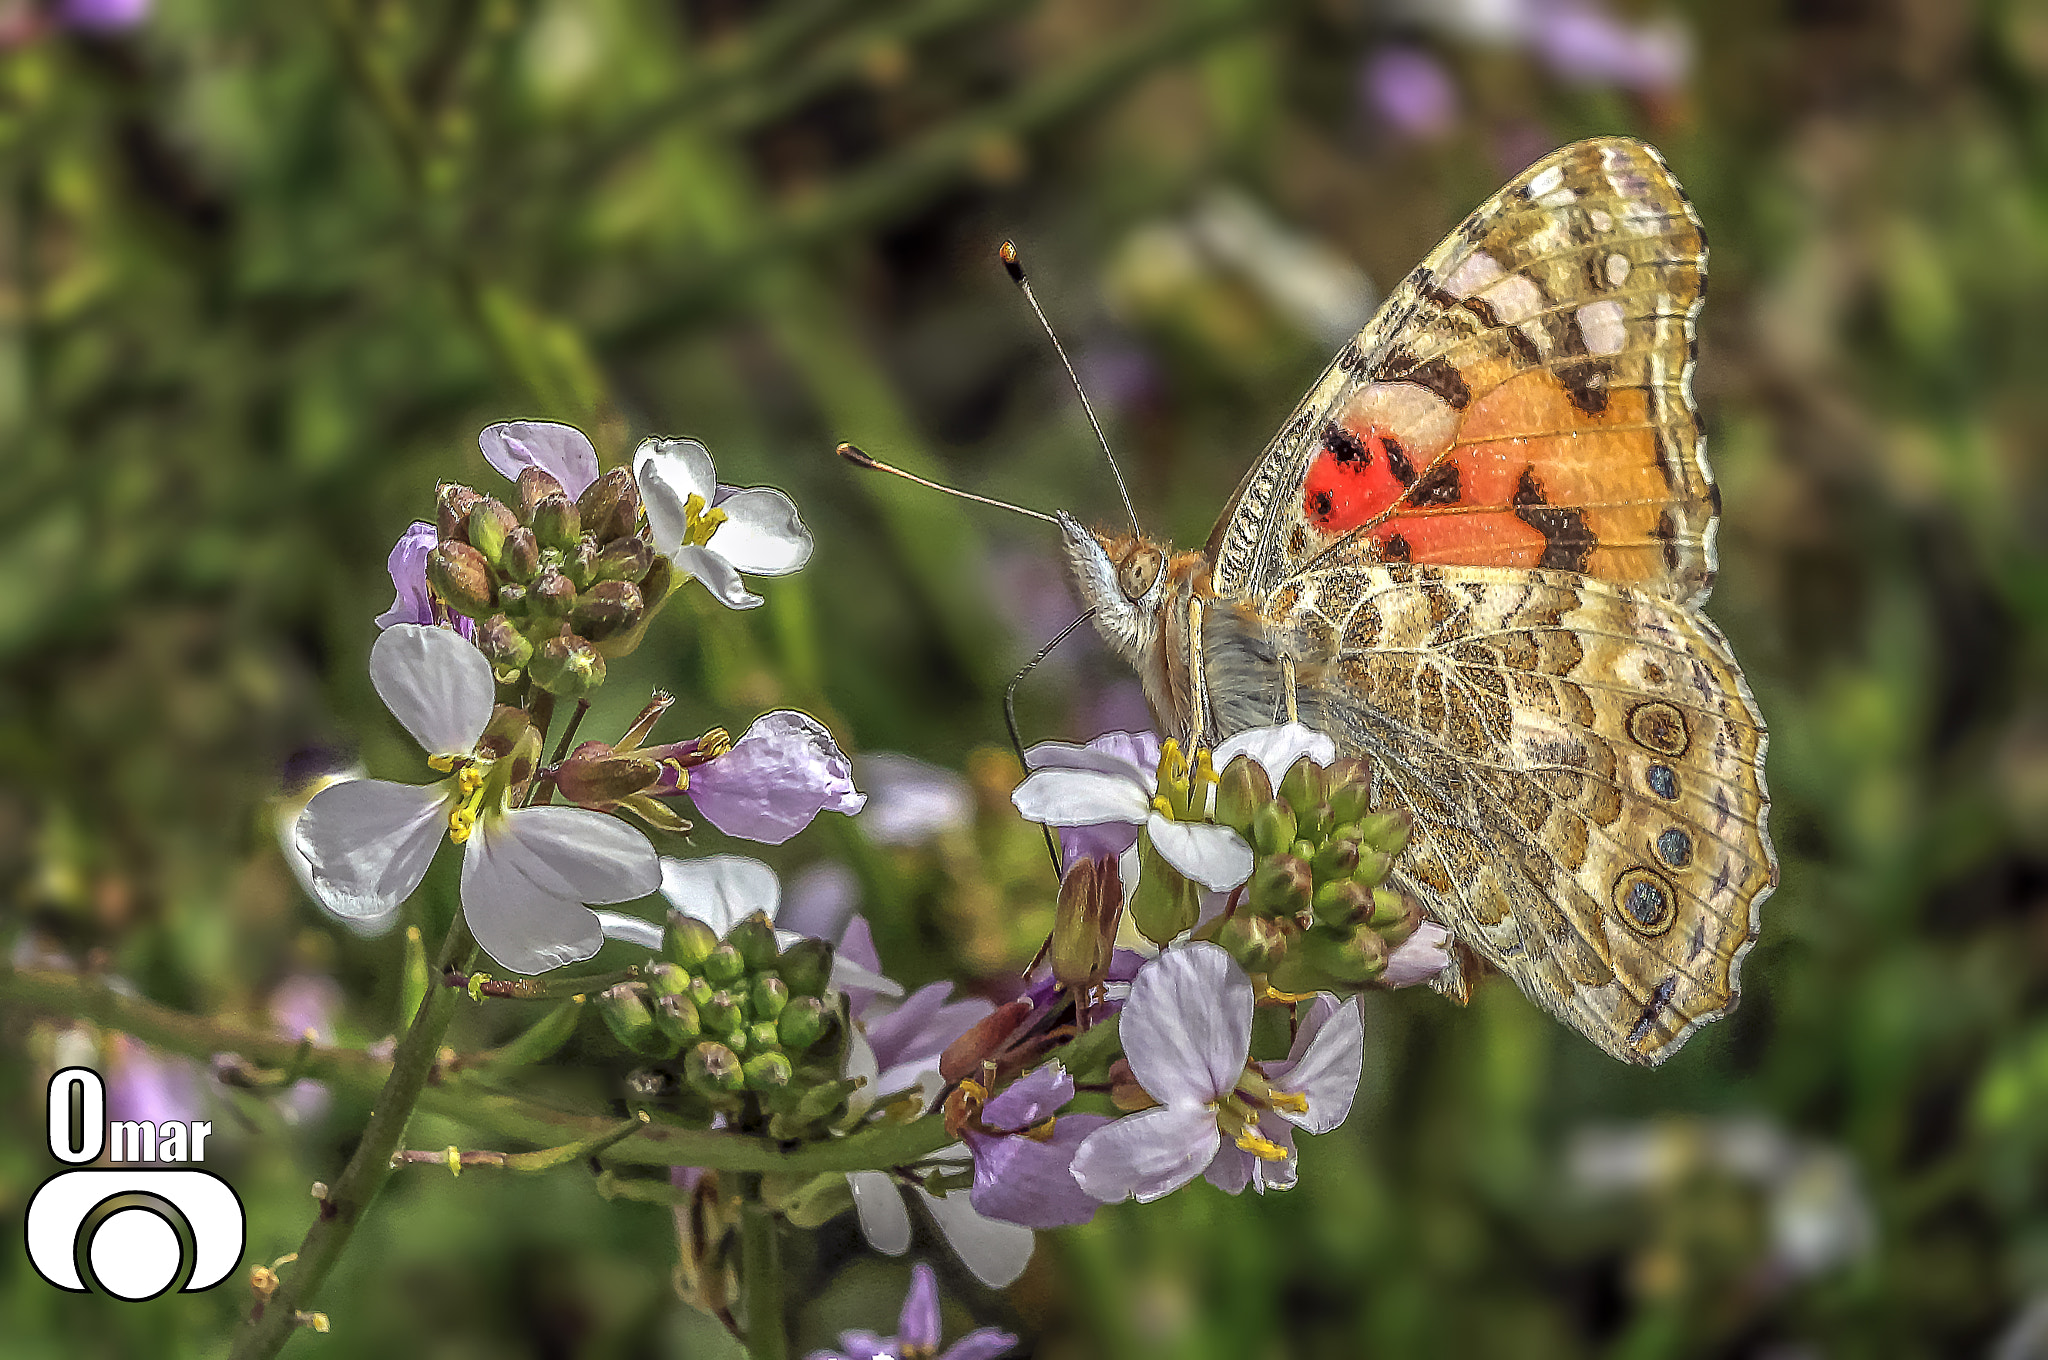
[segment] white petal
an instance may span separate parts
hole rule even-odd
[[[684,546],[671,551],[672,563],[679,574],[700,581],[717,600],[733,609],[753,609],[764,603],[764,598],[748,590],[735,569],[714,551],[704,547]]]
[[[527,873],[533,857],[505,829],[502,819],[489,818],[479,824],[465,848],[461,887],[462,911],[479,945],[503,968],[521,974],[535,974],[592,957],[604,942],[597,916],[572,896],[543,888]],[[529,813],[558,809],[529,809]]]
[[[1026,770],[1059,769],[1092,770],[1134,781],[1149,795],[1156,790],[1157,773],[1156,764],[1148,767],[1115,752],[1062,742],[1044,742],[1029,748],[1025,753]]]
[[[1213,891],[1226,891],[1248,880],[1254,866],[1252,850],[1236,831],[1215,824],[1174,821],[1154,812],[1145,824],[1154,848],[1167,863],[1188,878]]]
[[[958,1189],[939,1197],[919,1190],[938,1225],[959,1258],[984,1286],[1002,1289],[1020,1277],[1029,1262],[1035,1245],[1035,1233],[1029,1228],[984,1217],[971,1206],[969,1189]]]
[[[604,938],[658,951],[663,944],[664,932],[662,925],[638,917],[607,911],[598,911],[593,913],[599,924]]]
[[[1171,947],[1139,970],[1122,1014],[1121,1035],[1134,1076],[1149,1094],[1166,1105],[1205,1105],[1233,1092],[1248,1057],[1254,997],[1249,979],[1227,952],[1214,944],[1194,943]]]
[[[675,908],[711,927],[721,938],[743,919],[757,911],[764,912],[772,922],[780,905],[781,886],[773,870],[763,862],[739,856],[719,854],[692,860],[663,857],[660,862],[660,893]]]
[[[708,509],[717,491],[712,457],[700,442],[687,439],[644,439],[636,452],[633,465],[635,478],[647,516],[652,542],[657,551],[671,555],[682,545],[686,528],[686,503],[692,494],[700,496]]]
[[[1113,1204],[1129,1197],[1147,1203],[1183,1186],[1211,1164],[1221,1140],[1214,1111],[1203,1108],[1158,1108],[1120,1118],[1090,1134],[1077,1150],[1072,1171],[1081,1188],[1096,1199]]]
[[[536,466],[553,476],[573,501],[599,476],[595,451],[585,434],[571,426],[543,421],[516,421],[492,425],[480,433],[479,446],[490,465],[514,482],[525,466]]]
[[[1047,769],[1028,776],[1013,793],[1012,802],[1027,820],[1058,826],[1079,826],[1113,822],[1144,824],[1151,813],[1150,797],[1143,786],[1125,777],[1090,770],[1070,769]]]
[[[872,1247],[886,1255],[900,1256],[909,1248],[911,1237],[911,1227],[908,1212],[896,1183],[887,1173],[875,1171],[849,1172],[847,1176],[863,1235]]]
[[[1363,1056],[1363,1021],[1360,1001],[1355,997],[1336,1011],[1315,1035],[1300,1058],[1286,1074],[1284,1089],[1306,1095],[1308,1108],[1302,1113],[1276,1109],[1277,1116],[1312,1134],[1322,1134],[1339,1126],[1347,1116],[1359,1083]]]
[[[723,490],[715,506],[729,517],[713,531],[708,545],[742,573],[773,576],[791,574],[804,566],[812,554],[814,542],[789,497],[774,487]]]
[[[515,867],[542,892],[579,903],[615,903],[643,897],[661,887],[662,871],[658,856],[643,834],[617,817],[581,808],[548,806],[515,810],[483,819],[477,830],[501,845]]]
[[[425,874],[447,830],[454,790],[450,782],[418,787],[376,780],[347,780],[332,785],[316,794],[298,820],[293,840],[306,865],[310,890],[323,907],[339,916],[355,921],[385,920],[411,895]]]
[[[370,672],[374,687],[391,712],[429,755],[469,755],[487,726],[495,706],[495,683],[489,662],[475,646],[449,629],[402,623],[383,630],[371,649]]]
[[[1247,730],[1225,741],[1216,748],[1212,757],[1214,767],[1220,774],[1238,754],[1248,754],[1263,768],[1276,786],[1298,759],[1305,754],[1318,766],[1328,766],[1336,759],[1336,748],[1331,738],[1299,722]]]

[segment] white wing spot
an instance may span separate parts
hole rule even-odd
[[[1631,270],[1630,260],[1619,254],[1610,254],[1605,261],[1605,274],[1611,286],[1620,287],[1626,282]]]
[[[1605,210],[1598,208],[1591,208],[1589,212],[1589,220],[1595,231],[1604,233],[1611,230],[1613,224],[1612,217]]]
[[[1544,306],[1542,294],[1533,281],[1518,274],[1498,280],[1483,292],[1500,323],[1508,325],[1516,325],[1540,313]]]
[[[1527,192],[1533,198],[1548,194],[1559,188],[1563,184],[1564,172],[1562,165],[1554,165],[1532,179],[1528,186]]]
[[[1504,271],[1498,260],[1482,250],[1463,260],[1444,281],[1444,289],[1454,297],[1468,298],[1502,275]]]
[[[1618,353],[1625,344],[1625,328],[1623,312],[1620,302],[1610,299],[1587,304],[1578,309],[1577,316],[1579,327],[1589,353],[1603,355]]]

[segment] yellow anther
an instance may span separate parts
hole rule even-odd
[[[1152,809],[1169,819],[1174,819],[1175,811],[1171,802],[1164,794],[1154,796],[1152,803]]]
[[[728,731],[720,726],[708,730],[697,739],[697,753],[706,758],[715,758],[728,752],[732,747],[732,740]]]
[[[959,1084],[961,1091],[977,1102],[984,1103],[988,1100],[990,1092],[982,1083],[971,1078],[964,1078]]]
[[[1262,996],[1263,1001],[1292,1005],[1311,1000],[1318,994],[1314,992],[1282,992],[1267,985]]]
[[[1269,1105],[1276,1110],[1299,1114],[1307,1113],[1309,1103],[1305,1094],[1297,1092],[1286,1092],[1275,1090],[1270,1092],[1266,1098]]]
[[[1033,1141],[1044,1143],[1050,1141],[1055,1131],[1056,1117],[1048,1117],[1040,1123],[1023,1130],[1021,1135]]]
[[[482,772],[472,765],[463,767],[456,776],[459,789],[466,795],[481,787],[485,778]]]
[[[462,1168],[461,1156],[458,1146],[448,1145],[445,1154],[445,1160],[452,1174],[458,1177]]]
[[[447,772],[454,768],[455,763],[458,757],[452,754],[437,754],[430,757],[428,762],[431,768],[439,772]]]
[[[456,844],[465,844],[472,834],[477,820],[475,813],[465,807],[458,809],[449,815],[449,839]]]
[[[1235,1140],[1238,1147],[1265,1161],[1285,1161],[1289,1155],[1287,1149],[1247,1128]]]
[[[684,544],[690,546],[703,546],[711,539],[716,529],[728,519],[727,511],[709,508],[703,495],[693,493],[686,499]]]

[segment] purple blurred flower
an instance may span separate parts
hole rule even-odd
[[[784,927],[819,938],[834,939],[851,926],[860,896],[859,880],[851,868],[838,860],[824,860],[808,866],[796,874],[787,889],[779,920]],[[872,957],[872,944],[867,949]]]
[[[594,447],[582,432],[569,425],[540,421],[518,421],[495,424],[479,432],[479,447],[488,463],[508,479],[515,482],[527,466],[537,467],[554,478],[573,501],[597,479],[599,468]]]
[[[1625,22],[1589,0],[1530,0],[1527,39],[1532,50],[1561,78],[1579,84],[1617,86],[1644,92],[1666,91],[1683,85],[1691,60],[1689,34],[1674,19],[1635,25]]]
[[[332,978],[312,975],[291,975],[272,992],[268,1008],[280,1036],[294,1041],[310,1036],[315,1043],[326,1045],[334,1043],[333,1017],[342,1006],[342,991]],[[284,1094],[280,1104],[289,1122],[296,1123],[317,1118],[327,1109],[330,1099],[326,1086],[315,1080],[299,1080]]]
[[[913,1266],[912,1284],[903,1304],[896,1336],[885,1337],[862,1330],[842,1332],[839,1351],[821,1350],[810,1353],[806,1360],[889,1360],[894,1357],[929,1357],[933,1360],[993,1360],[1018,1345],[1016,1336],[989,1327],[971,1332],[940,1353],[941,1319],[937,1281],[931,1267],[921,1262]]]
[[[882,753],[861,757],[858,770],[870,801],[856,823],[870,839],[885,845],[916,845],[971,824],[974,808],[972,788],[962,775],[905,755]]]
[[[1372,113],[1396,132],[1420,140],[1435,140],[1452,131],[1460,115],[1460,97],[1449,73],[1430,53],[1416,47],[1394,46],[1377,49],[1362,67],[1359,78],[1359,97]]]
[[[415,521],[399,538],[388,556],[387,568],[396,593],[392,606],[373,620],[380,629],[402,624],[433,626],[436,620],[426,574],[427,560],[438,540],[435,524]],[[474,638],[474,622],[466,617],[450,615],[456,631],[466,638]]]
[[[126,1034],[112,1033],[107,1036],[104,1049],[107,1119],[114,1122],[149,1121],[153,1126],[168,1121],[188,1122],[203,1114],[203,1088],[197,1067],[185,1059],[166,1057]]]
[[[1084,1138],[1112,1121],[1109,1116],[1085,1113],[1057,1114],[1073,1097],[1075,1085],[1063,1066],[1054,1061],[1022,1077],[992,1099],[980,1110],[980,1129],[970,1128],[965,1136],[976,1166],[971,1202],[983,1215],[1039,1230],[1089,1222],[1099,1203],[1075,1182],[1071,1163]]]
[[[1268,1072],[1248,1063],[1254,991],[1244,971],[1221,948],[1204,942],[1172,946],[1139,972],[1122,1017],[1122,1039],[1133,1076],[1160,1106],[1116,1120],[1086,1138],[1073,1160],[1073,1176],[1086,1192],[1106,1202],[1158,1199],[1201,1174],[1233,1195],[1246,1187],[1286,1189],[1294,1183],[1293,1128],[1319,1134],[1335,1128],[1347,1117],[1363,1064],[1363,1021],[1357,1000],[1340,1006],[1328,996],[1311,1003],[1288,1059]]]
[[[805,714],[785,710],[762,715],[727,753],[691,771],[687,793],[703,818],[726,834],[769,844],[781,844],[809,824],[822,810],[852,815],[862,810],[867,798],[854,787],[850,763],[823,726]]]
[[[151,0],[61,0],[56,12],[56,22],[60,26],[84,32],[111,33],[133,28],[147,19],[152,7]]]

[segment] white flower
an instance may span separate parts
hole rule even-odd
[[[798,571],[810,558],[814,543],[788,496],[773,487],[739,488],[717,484],[713,461],[701,442],[685,439],[648,439],[636,451],[634,469],[654,548],[670,557],[678,574],[700,580],[716,599],[733,608],[757,608],[764,600],[747,589],[739,574],[778,576]]]
[[[385,629],[372,648],[370,667],[374,686],[396,718],[450,777],[435,784],[419,786],[365,779],[336,783],[316,794],[297,823],[294,843],[304,858],[313,895],[328,911],[352,921],[385,919],[418,887],[445,835],[464,845],[460,900],[476,941],[504,968],[528,975],[587,958],[603,943],[601,924],[585,903],[613,903],[645,896],[661,882],[658,858],[644,836],[617,818],[579,808],[550,806],[515,809],[508,805],[509,782],[498,763],[475,751],[494,710],[495,688],[490,664],[476,648],[447,629],[404,624]]]
[[[1213,892],[1227,890],[1245,882],[1253,868],[1253,851],[1234,830],[1210,823],[1174,820],[1159,804],[1157,772],[1119,753],[1063,743],[1044,743],[1025,753],[1027,766],[1037,767],[1012,794],[1012,801],[1027,820],[1064,828],[1095,827],[1116,823],[1142,828],[1163,860],[1188,878]]]
[[[1304,755],[1319,767],[1328,767],[1336,758],[1336,747],[1331,738],[1299,722],[1280,725],[1249,729],[1226,740],[1215,748],[1212,757],[1213,767],[1220,776],[1238,755],[1247,755],[1264,769],[1271,783],[1277,788],[1289,769]]]

